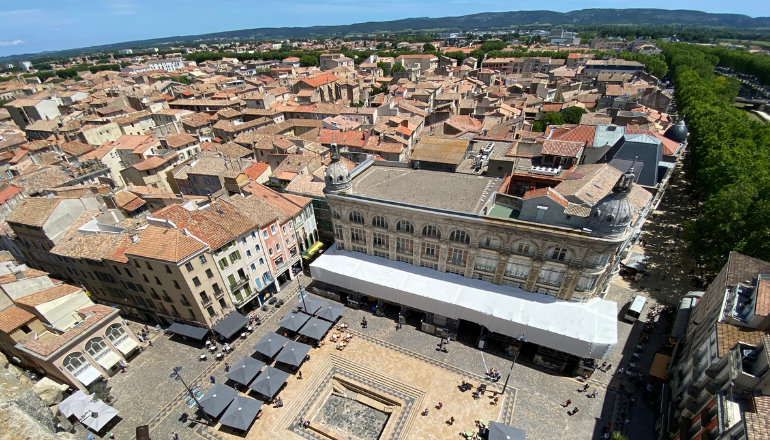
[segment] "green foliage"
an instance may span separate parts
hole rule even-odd
[[[423,46],[423,52],[435,52],[437,48],[430,43],[425,43]]]
[[[691,253],[717,269],[723,264],[729,252],[734,250],[756,258],[770,260],[770,228],[766,227],[770,212],[770,125],[750,120],[744,111],[731,107],[737,90],[735,81],[722,77],[714,77],[714,66],[721,61],[713,52],[693,45],[667,44],[662,47],[676,87],[677,108],[680,114],[685,114],[690,134],[688,153],[685,164],[701,202],[698,216],[685,223],[685,236]]]
[[[493,51],[499,51],[507,47],[509,45],[503,41],[489,41],[482,44],[480,48],[485,53]]]
[[[564,123],[564,120],[562,114],[558,112],[545,112],[540,119],[534,122],[532,127],[532,131],[537,132],[543,132],[550,125],[559,125]]]
[[[448,52],[444,53],[444,56],[457,60],[458,64],[463,62],[463,61],[466,57],[465,53],[461,51],[451,51],[453,52]]]
[[[391,75],[395,73],[406,72],[406,68],[402,65],[404,64],[393,64],[390,70],[390,73]]]
[[[580,122],[581,116],[588,112],[584,108],[575,106],[562,110],[560,113],[563,119],[563,122],[569,124],[577,124]]]
[[[320,65],[318,56],[311,54],[307,54],[300,57],[300,65],[303,67],[318,66]]]
[[[9,102],[11,102],[11,99],[0,99],[0,108],[1,108],[6,104]]]

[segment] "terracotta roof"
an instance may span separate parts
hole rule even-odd
[[[748,440],[770,440],[770,417],[766,414],[761,414],[746,412],[744,414],[746,431],[744,436]]]
[[[282,223],[292,217],[298,214],[308,203],[312,202],[312,199],[304,197],[283,193],[279,193],[265,186],[252,182],[243,188],[244,190],[258,197],[258,200],[265,202],[283,212],[285,215],[281,216],[280,222]]]
[[[68,295],[82,290],[82,288],[66,284],[62,284],[15,300],[16,303],[32,307],[35,307],[39,305]]]
[[[191,143],[196,142],[196,138],[186,133],[179,133],[177,134],[169,135],[165,137],[166,142],[173,148],[178,148],[184,145]]]
[[[157,168],[158,167],[174,160],[179,156],[175,154],[167,158],[163,158],[162,156],[153,156],[139,163],[133,165],[133,169],[134,168],[140,171],[145,171]]]
[[[523,196],[524,201],[525,200],[533,198],[547,196],[561,205],[566,208],[570,203],[559,194],[551,188],[540,188],[542,189],[531,190],[527,191]]]
[[[557,140],[577,142],[586,143],[589,147],[593,146],[593,141],[595,136],[596,128],[595,126],[578,126],[567,130],[563,130],[552,134],[551,138]]]
[[[365,133],[362,131],[350,131],[342,132],[334,130],[323,129],[317,142],[324,145],[331,145],[334,141],[337,145],[344,146],[364,147],[365,139]]]
[[[204,209],[193,211],[189,211],[180,205],[171,205],[152,214],[153,217],[172,221],[179,228],[185,228],[198,238],[208,244],[211,249],[215,249],[259,226],[255,222],[242,214],[235,208],[220,201],[215,201]]]
[[[762,277],[763,278],[759,278],[758,283],[756,289],[756,304],[754,314],[761,316],[766,316],[770,315],[770,279]]]
[[[5,204],[8,200],[12,198],[24,190],[24,188],[12,185],[8,185],[3,188],[0,192],[0,205]]]
[[[742,329],[742,328],[725,323],[716,323],[717,341],[717,353],[719,357],[722,357],[739,342],[754,346],[758,346],[761,341],[763,336],[767,334],[763,331],[751,331]]]
[[[30,151],[37,151],[51,146],[50,142],[43,140],[35,140],[37,141],[32,141],[21,145],[20,148]]]
[[[47,276],[47,273],[39,270],[33,269],[29,269],[21,272],[26,278],[34,278],[38,277]],[[7,274],[0,276],[0,284],[4,284],[14,282],[19,279],[15,273],[10,273],[12,274]]]
[[[305,78],[300,81],[312,87],[318,87],[331,82],[337,81],[338,79],[336,76],[330,73],[325,73],[312,78]]]
[[[86,316],[80,324],[69,329],[65,332],[52,338],[31,339],[24,343],[24,348],[44,356],[48,356],[52,353],[80,335],[86,332],[93,326],[101,322],[104,318],[113,313],[117,313],[117,309],[103,305],[96,304],[77,311]]]
[[[255,180],[261,176],[265,171],[269,169],[269,164],[264,162],[251,162],[243,171],[250,180]]]
[[[0,331],[7,333],[11,333],[36,317],[34,315],[16,306],[12,305],[12,306],[0,312]]]
[[[29,226],[42,227],[62,199],[54,198],[33,197],[35,198],[28,198],[19,203],[10,215],[6,218],[6,222],[23,224]]]
[[[92,159],[97,159],[101,160],[105,156],[111,152],[116,147],[110,142],[106,142],[106,143],[91,151],[83,155],[82,158],[83,160]]]
[[[129,244],[125,250],[125,254],[152,259],[177,263],[199,251],[206,248],[206,244],[195,238],[187,235],[180,229],[173,229],[155,226],[148,226],[145,230],[140,233],[138,242]]]
[[[584,144],[583,142],[575,142],[549,139],[544,142],[542,150],[542,155],[552,155],[566,157],[577,157],[583,148]]]
[[[140,135],[122,135],[116,140],[111,144],[119,150],[129,150],[133,151],[138,148],[146,151],[147,146],[152,144],[158,141],[150,136]]]
[[[73,141],[62,144],[60,147],[64,152],[74,156],[79,156],[94,150],[94,147],[90,145],[77,141]]]

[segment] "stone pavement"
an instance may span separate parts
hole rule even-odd
[[[484,351],[462,342],[452,341],[446,353],[437,350],[438,338],[408,326],[398,329],[392,319],[373,315],[361,310],[345,309],[342,319],[352,325],[356,335],[350,347],[343,351],[335,350],[328,345],[311,351],[311,359],[302,368],[304,380],[289,379],[289,384],[280,394],[286,403],[283,408],[266,407],[263,417],[254,423],[246,438],[297,438],[281,427],[279,437],[270,434],[277,423],[285,425],[300,412],[299,406],[313,387],[302,388],[312,381],[313,368],[334,357],[347,360],[360,369],[360,376],[368,368],[372,375],[384,374],[425,392],[425,406],[442,401],[445,406],[441,412],[432,407],[429,417],[432,421],[418,417],[415,423],[431,428],[421,432],[420,438],[450,438],[471,427],[475,418],[497,419],[525,429],[530,438],[555,439],[577,439],[600,438],[602,427],[612,415],[616,394],[621,381],[612,374],[597,372],[589,381],[589,393],[596,389],[599,393],[595,400],[577,391],[583,384],[574,378],[555,375],[518,362],[514,367],[505,397],[497,408],[482,399],[474,402],[469,393],[463,394],[455,388],[463,379],[481,382],[485,371],[491,368],[499,369],[504,378],[497,383],[486,382],[489,387],[500,390],[511,365],[511,359],[501,353]],[[209,376],[214,375],[219,381],[224,379],[224,363],[211,360],[199,363],[197,356],[203,351],[198,343],[185,344],[176,337],[156,335],[154,344],[130,363],[127,373],[115,375],[110,382],[122,420],[114,430],[118,439],[133,439],[136,426],[149,423],[153,440],[168,438],[173,430],[183,438],[226,439],[234,436],[226,430],[214,429],[193,422],[196,414],[182,402],[183,386],[169,377],[174,366],[182,365],[182,378],[190,385],[198,385],[204,393],[210,386]],[[227,359],[231,364],[244,355],[252,355],[252,345],[267,332],[277,330],[277,321],[288,312],[294,300],[287,297],[287,305],[270,313],[259,327],[245,340],[234,343],[235,350]],[[652,408],[640,402],[631,411],[635,440],[652,439]],[[618,327],[619,341],[609,358],[614,370],[629,356],[635,342],[626,347],[626,341],[635,330],[634,326],[620,320]],[[609,296],[620,299],[620,308],[634,292],[613,284]],[[451,414],[457,419],[453,427],[443,423]],[[571,417],[567,411],[576,405],[581,410]],[[360,321],[366,315],[368,328],[360,328]],[[573,400],[570,408],[561,407],[567,399]]]

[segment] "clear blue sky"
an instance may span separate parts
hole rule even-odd
[[[709,12],[737,13],[754,16],[770,16],[770,2],[757,0],[735,0],[730,2],[711,0],[684,0],[676,2],[660,0],[631,1],[589,0],[580,2],[560,0],[519,3],[496,0],[285,0],[278,1],[252,0],[40,0],[33,1],[1,0],[0,8],[0,56],[80,47],[144,39],[263,27],[334,25],[425,16],[430,17],[453,16],[484,12],[544,9],[562,11],[590,8],[636,7],[693,9]]]

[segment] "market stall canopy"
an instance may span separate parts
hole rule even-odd
[[[326,301],[323,299],[313,295],[306,294],[304,299],[298,299],[298,310],[313,316],[322,306]]]
[[[268,366],[249,387],[251,389],[269,398],[273,398],[275,394],[279,391],[290,375],[290,374],[271,366]]]
[[[253,349],[269,358],[273,358],[283,347],[290,340],[273,332],[268,332],[258,343],[253,346]]]
[[[364,292],[376,298],[454,319],[461,319],[481,325],[493,332],[512,337],[525,334],[529,342],[584,358],[601,359],[610,353],[617,343],[617,303],[595,297],[585,302],[562,301],[550,296],[525,291],[521,289],[458,276],[408,264],[355,252],[338,251],[334,245],[309,266],[314,280],[356,292]]]
[[[317,317],[327,320],[331,322],[335,322],[342,314],[345,308],[345,306],[341,304],[332,302],[333,301],[328,301],[322,305],[322,306],[316,313]]]
[[[226,375],[227,378],[244,385],[248,385],[266,364],[249,356],[243,356],[239,361],[234,364]]]
[[[85,405],[83,416],[79,417],[80,421],[95,432],[101,431],[112,419],[118,415],[119,411],[112,407],[107,405],[100,400],[94,400]]]
[[[285,345],[283,349],[278,355],[275,360],[278,362],[284,363],[296,367],[300,365],[308,353],[311,347],[308,345],[293,341],[291,341]]]
[[[285,328],[292,331],[298,331],[310,318],[310,316],[306,314],[297,312],[291,312],[288,314],[278,322],[279,327]]]
[[[86,395],[83,391],[79,390],[62,401],[58,406],[59,411],[66,417],[74,416],[74,406],[77,404],[80,408],[86,403],[92,400],[93,396]]]
[[[525,440],[525,431],[522,429],[514,427],[493,421],[489,422],[489,431],[488,440]]]
[[[166,330],[169,332],[175,333],[175,334],[192,338],[198,340],[200,340],[204,338],[208,332],[208,330],[202,328],[179,323],[174,323]]]
[[[314,317],[313,317],[300,329],[299,334],[315,340],[319,340],[320,341],[332,325],[332,322],[327,321]]]
[[[204,396],[199,399],[200,404],[203,410],[208,414],[214,417],[218,417],[233,400],[238,394],[238,392],[232,388],[220,383],[216,383]]]
[[[237,312],[233,312],[214,327],[215,330],[225,338],[229,338],[242,329],[249,323],[249,318]]]
[[[626,260],[621,263],[625,266],[634,269],[638,272],[641,272],[645,270],[647,261],[648,261],[648,257],[638,253],[632,252]]]
[[[220,419],[221,424],[243,431],[247,431],[259,412],[263,402],[258,400],[238,395],[232,402]]]
[[[649,374],[660,379],[665,380],[667,379],[667,373],[669,364],[671,360],[671,356],[665,355],[661,353],[656,353],[654,358],[650,369]]]

